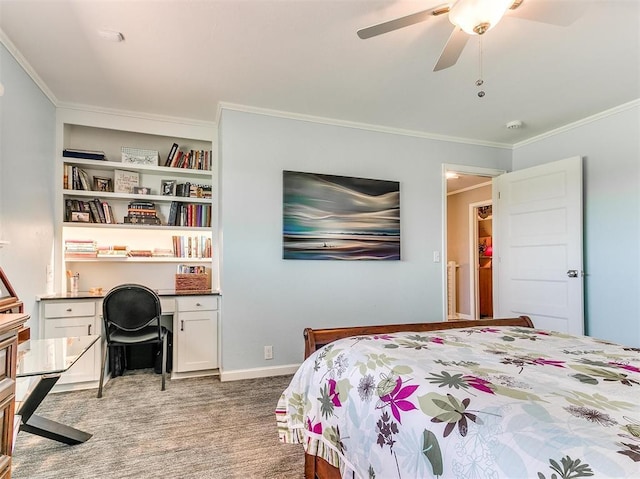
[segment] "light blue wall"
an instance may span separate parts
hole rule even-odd
[[[54,231],[53,201],[55,184],[54,171],[55,145],[55,107],[26,73],[6,48],[0,43],[0,80],[5,88],[5,94],[0,99],[0,239],[11,241],[9,245],[0,249],[0,263],[10,279],[18,295],[25,303],[25,311],[33,315],[30,323],[33,332],[37,335],[36,305],[35,298],[46,291],[46,269],[51,254]]]
[[[637,102],[628,108],[568,130],[515,149],[513,153],[513,169],[517,170],[536,165],[577,155],[583,156],[584,164],[584,265],[587,275],[585,279],[585,303],[586,331],[589,335],[630,345],[640,348],[640,106]]]
[[[452,143],[229,110],[223,110],[220,126],[221,156],[221,222],[223,226],[222,269],[223,316],[222,323],[222,365],[225,372],[300,363],[303,356],[303,328],[443,320],[442,263],[433,263],[433,252],[442,248],[442,162],[505,169],[510,169],[511,150]],[[401,190],[401,262],[299,261],[282,259],[282,170],[291,170],[399,181]],[[263,345],[273,345],[274,360],[263,360]]]

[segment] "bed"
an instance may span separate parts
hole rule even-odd
[[[372,479],[441,477],[571,479],[586,477],[640,478],[640,350],[592,338],[536,329],[528,317],[506,319],[393,325],[316,330],[305,329],[305,359],[275,407],[280,442],[304,444],[306,479],[357,478]]]

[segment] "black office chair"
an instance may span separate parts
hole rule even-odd
[[[167,353],[167,330],[160,324],[161,310],[160,299],[156,293],[146,286],[135,284],[124,284],[115,287],[106,294],[103,301],[103,316],[105,332],[106,347],[104,347],[99,387],[97,397],[101,399],[102,395],[105,365],[108,351],[111,352],[113,347],[143,344],[162,344],[161,366],[162,376],[162,383],[161,390],[165,390],[166,359]]]

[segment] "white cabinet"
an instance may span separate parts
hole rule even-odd
[[[179,373],[209,370],[218,368],[218,296],[187,296],[177,298],[176,305],[176,312],[174,316],[174,333],[173,337],[174,357],[174,372]]]
[[[102,301],[89,300],[85,301],[61,300],[41,302],[41,324],[43,328],[44,338],[52,338],[82,336],[101,333],[101,316],[99,310]],[[71,384],[98,381],[99,377],[101,343],[98,342],[88,351],[67,371],[61,377],[57,385]]]

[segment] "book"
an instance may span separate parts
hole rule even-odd
[[[63,150],[63,157],[77,158],[82,159],[106,160],[106,155],[103,151],[76,149],[67,148]]]
[[[171,226],[175,226],[176,224],[176,219],[178,207],[178,202],[174,201],[172,201],[170,207],[169,217],[168,218],[167,225]]]
[[[178,149],[178,145],[177,143],[173,143],[164,166],[170,166],[174,155],[177,153]]]
[[[80,182],[81,189],[87,191],[91,191],[92,189],[90,183],[89,177],[85,170],[79,168],[77,169]]]
[[[96,207],[97,213],[98,211],[99,221],[101,223],[106,223],[106,218],[101,200],[99,198],[95,198],[91,201]]]

